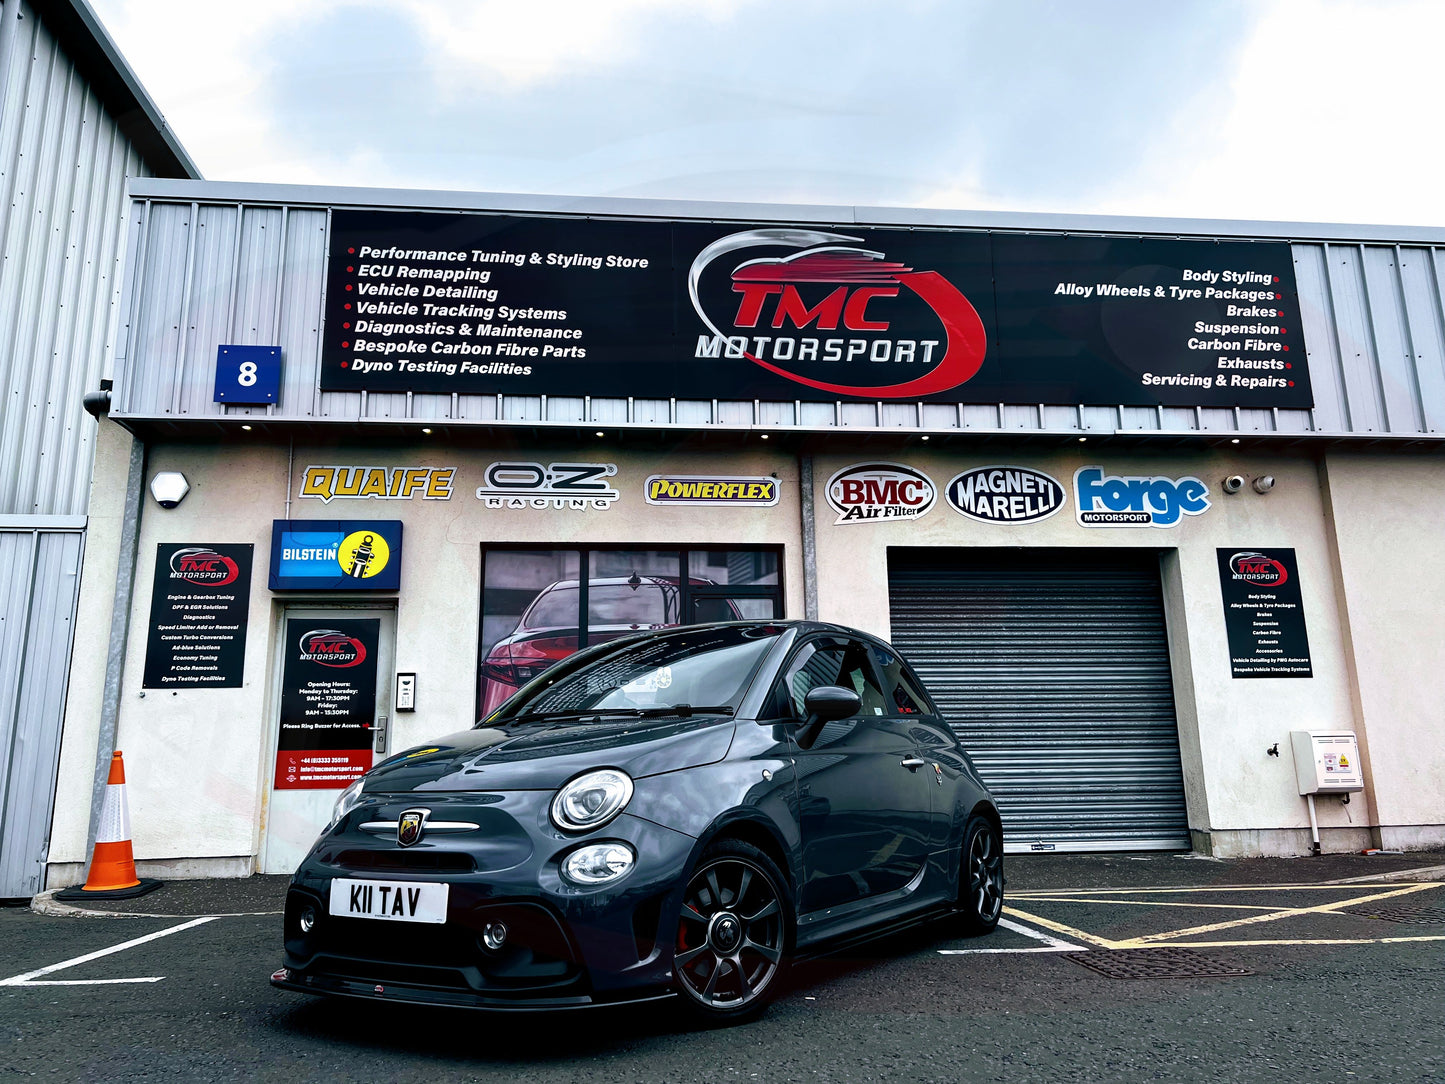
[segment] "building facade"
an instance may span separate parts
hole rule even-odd
[[[6,0],[0,7],[0,355],[0,700],[0,898],[25,897],[41,890],[44,880],[74,616],[86,534],[95,427],[82,408],[82,395],[97,388],[117,321],[124,253],[127,179],[150,176],[198,178],[198,172],[83,0]]]
[[[127,269],[97,458],[50,857],[49,886],[74,883],[84,864],[96,752],[112,717],[127,761],[135,852],[149,873],[234,875],[289,871],[315,836],[338,790],[379,757],[467,726],[560,656],[632,629],[717,619],[819,617],[890,637],[915,664],[999,797],[1011,851],[1177,849],[1224,855],[1308,853],[1315,829],[1325,850],[1429,847],[1445,841],[1445,734],[1431,678],[1445,667],[1445,578],[1438,570],[1445,509],[1445,309],[1439,284],[1445,231],[403,193],[143,179],[130,186]],[[1339,787],[1307,803],[1291,756],[1295,731],[1340,738]]]

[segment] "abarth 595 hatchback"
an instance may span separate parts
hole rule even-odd
[[[340,795],[331,820],[294,876],[284,912],[284,966],[272,975],[274,985],[307,993],[494,1009],[555,1009],[670,998],[706,1022],[745,1020],[764,1007],[790,961],[949,912],[968,933],[988,933],[998,922],[1003,902],[1001,827],[996,804],[913,670],[886,642],[848,628],[818,622],[728,622],[650,631],[579,651],[534,678],[472,728],[390,756]]]

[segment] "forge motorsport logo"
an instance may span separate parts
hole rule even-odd
[[[217,587],[229,585],[238,579],[240,570],[236,561],[208,547],[186,547],[175,551],[170,559],[171,578],[204,587]]]
[[[790,381],[836,395],[885,399],[921,399],[953,389],[976,375],[985,359],[987,334],[981,317],[965,295],[939,272],[890,260],[885,252],[863,246],[863,237],[794,227],[749,230],[725,236],[707,245],[690,265],[688,293],[696,313],[711,334],[699,334],[693,355],[698,359],[744,359]]]
[[[1288,581],[1289,575],[1285,565],[1281,561],[1256,551],[1245,551],[1232,554],[1228,560],[1228,566],[1233,579],[1264,587],[1279,587]]]
[[[301,635],[298,645],[300,652],[299,661],[310,662],[333,668],[348,668],[360,665],[367,657],[366,645],[358,638],[334,629],[311,629]]]

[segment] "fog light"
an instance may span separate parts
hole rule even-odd
[[[505,943],[508,931],[503,922],[487,923],[482,934],[482,941],[486,948],[492,951],[500,950]]]
[[[299,920],[299,928],[303,934],[308,934],[314,929],[317,919],[317,913],[313,908],[308,906],[301,913]]]
[[[626,875],[635,864],[635,854],[629,846],[620,842],[590,844],[567,855],[561,866],[562,875],[569,881],[575,884],[589,887],[609,883]]]

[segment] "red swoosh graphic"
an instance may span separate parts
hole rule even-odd
[[[859,387],[836,384],[807,378],[745,353],[749,360],[780,376],[816,389],[851,396],[864,395],[881,399],[915,399],[949,390],[971,379],[980,369],[986,354],[986,333],[980,317],[966,297],[936,270],[897,274],[896,279],[924,300],[943,323],[946,335],[945,352],[942,361],[929,373],[917,379],[898,384],[878,387]]]

